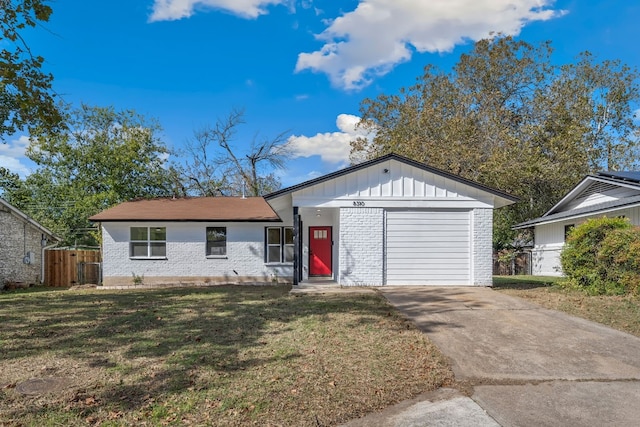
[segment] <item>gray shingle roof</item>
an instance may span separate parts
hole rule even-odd
[[[608,177],[617,179],[625,181],[630,181],[636,183],[640,183],[640,171],[609,171],[605,172],[598,172],[598,176]]]
[[[527,228],[543,222],[551,222],[563,219],[597,213],[599,212],[621,207],[625,207],[631,205],[640,204],[640,195],[631,197],[601,203],[585,207],[557,213],[541,217],[515,225],[511,228],[518,229]]]

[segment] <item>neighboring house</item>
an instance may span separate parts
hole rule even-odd
[[[8,282],[22,282],[28,285],[41,283],[44,275],[43,256],[45,247],[56,243],[60,240],[49,230],[6,201],[0,198],[0,288]]]
[[[574,227],[589,219],[605,216],[610,217],[626,217],[635,225],[640,225],[640,172],[602,172],[586,177],[543,216],[514,226],[515,229],[533,228],[534,232],[534,246],[532,250],[532,275],[562,276],[560,253],[564,245],[568,232]]]
[[[261,198],[207,198],[142,200],[124,203],[92,217],[92,221],[101,222],[103,237],[103,283],[107,285],[132,284],[134,276],[143,277],[144,283],[197,282],[242,283],[289,282],[297,284],[317,277],[335,281],[344,286],[419,285],[467,285],[490,286],[492,282],[492,229],[493,209],[513,203],[516,197],[397,155],[390,154],[273,193]]]

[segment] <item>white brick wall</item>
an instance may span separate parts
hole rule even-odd
[[[292,264],[267,265],[264,261],[265,226],[284,226],[280,223],[202,223],[103,223],[103,276],[105,285],[133,284],[133,275],[144,276],[144,283],[183,282],[198,282],[205,281],[230,283],[247,282],[272,283],[274,279],[289,282],[292,277]],[[167,227],[166,260],[136,259],[129,259],[129,238],[131,226]],[[227,227],[227,256],[223,258],[206,258],[205,229],[211,226],[220,226]]]
[[[384,237],[384,210],[380,208],[340,208],[339,255],[339,284],[346,286],[381,286],[383,282],[383,269],[384,265],[383,258],[384,251],[383,247]]]
[[[493,209],[480,209],[478,208],[473,210],[473,227],[472,246],[473,272],[472,285],[479,286],[492,286],[492,239],[493,213]]]

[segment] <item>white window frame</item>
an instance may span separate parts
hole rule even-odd
[[[293,227],[265,227],[265,264],[293,264],[293,256],[295,248],[293,240]],[[269,243],[269,230],[278,230],[279,238],[279,243]],[[278,248],[279,259],[276,261],[269,260],[270,248]],[[286,243],[287,230],[291,230],[291,243]],[[286,260],[287,253],[290,253],[291,260]]]
[[[221,226],[212,226],[206,227],[205,234],[205,253],[207,258],[227,258],[227,252],[228,234],[227,227]],[[209,245],[209,229],[220,229],[224,230],[224,240],[223,253],[219,254],[213,254],[209,253],[210,248]]]
[[[166,227],[135,226],[129,227],[129,254],[131,259],[167,259],[166,253],[167,249],[166,244],[167,243],[166,236]],[[142,244],[143,242],[146,246],[147,251],[147,255],[134,255],[133,246],[135,244]],[[146,239],[132,239],[133,229],[146,229]],[[164,239],[162,240],[151,238],[151,229],[164,230]],[[155,246],[160,247],[161,243],[164,248],[164,255],[152,255],[152,248]]]

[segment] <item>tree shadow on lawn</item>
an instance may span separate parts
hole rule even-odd
[[[32,294],[5,301],[0,309],[1,340],[0,359],[4,360],[61,355],[82,361],[90,368],[112,370],[115,376],[126,371],[126,377],[138,379],[133,383],[109,383],[97,390],[102,405],[124,411],[139,408],[149,404],[150,397],[181,392],[198,386],[192,372],[203,366],[216,375],[219,382],[232,381],[229,377],[234,373],[278,361],[295,360],[301,356],[294,346],[273,354],[251,350],[263,348],[289,330],[289,323],[298,320],[321,322],[333,313],[346,312],[360,316],[360,322],[378,322],[392,308],[380,303],[379,296],[289,297],[287,287],[222,286],[206,288],[125,291],[79,291]],[[81,401],[92,393],[89,387],[74,399]],[[96,409],[84,408],[83,416]]]

